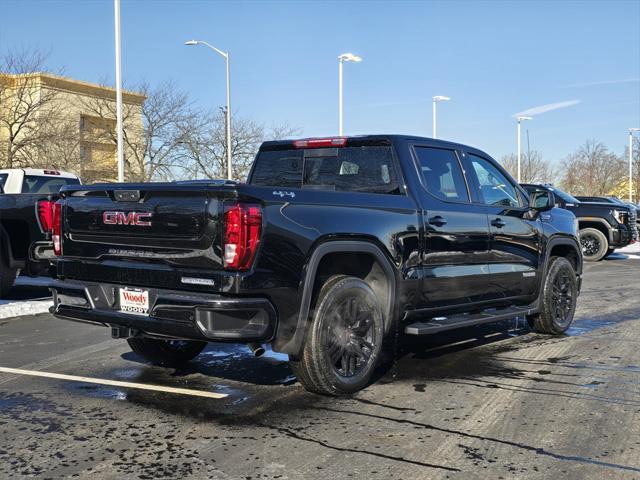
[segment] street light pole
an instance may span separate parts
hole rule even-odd
[[[118,182],[124,182],[124,163],[123,140],[123,128],[122,105],[121,56],[120,21],[120,0],[114,0],[115,34],[115,66],[116,88],[116,126],[117,148]]]
[[[339,56],[339,136],[343,136],[343,64],[343,60]]]
[[[640,131],[640,128],[629,128],[629,202],[632,203],[633,201],[633,133]]]
[[[225,118],[226,130],[226,146],[227,168],[227,179],[232,180],[232,151],[231,128],[230,88],[230,57],[229,52],[225,52],[218,49],[205,41],[199,40],[190,40],[184,43],[190,46],[201,44],[209,48],[224,58],[226,62],[226,114]]]
[[[343,62],[353,62],[357,63],[362,61],[362,58],[358,56],[351,53],[345,53],[338,56],[339,62],[339,101],[339,136],[343,136]]]
[[[517,180],[519,184],[521,181],[521,122],[524,120],[532,120],[532,117],[523,116],[519,116],[517,119]]]
[[[444,96],[435,96],[431,98],[433,102],[432,111],[432,136],[434,139],[437,138],[437,119],[436,104],[441,101],[449,101],[451,98]]]

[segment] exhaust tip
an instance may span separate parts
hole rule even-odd
[[[257,358],[261,356],[265,353],[265,349],[261,344],[257,343],[249,343],[248,346],[251,350],[254,356]]]

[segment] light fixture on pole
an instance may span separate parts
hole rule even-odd
[[[629,128],[629,202],[633,203],[633,143],[633,136],[634,132],[640,131],[640,128]]]
[[[339,62],[339,135],[342,136],[343,134],[343,62],[353,62],[358,63],[362,61],[362,57],[349,53],[345,53],[338,56]]]
[[[532,117],[524,116],[518,116],[517,119],[517,180],[519,184],[521,181],[521,121],[532,120]]]
[[[124,182],[124,163],[123,140],[123,128],[122,105],[121,56],[120,21],[120,0],[114,0],[115,34],[115,66],[116,88],[116,126],[117,148],[118,182]]]
[[[432,115],[433,129],[432,136],[434,139],[437,138],[437,121],[436,104],[439,102],[452,100],[449,97],[445,96],[435,96],[431,98],[433,99]]]
[[[232,154],[231,131],[231,119],[230,96],[230,63],[229,52],[222,51],[205,41],[199,40],[190,40],[184,43],[189,46],[203,45],[209,48],[224,58],[226,62],[226,114],[225,118],[226,136],[227,172],[227,179],[232,180]]]

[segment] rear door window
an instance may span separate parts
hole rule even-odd
[[[469,197],[462,169],[457,156],[454,150],[428,147],[415,147],[415,151],[419,162],[424,184],[429,192],[433,195],[443,200],[459,202],[469,202]]]

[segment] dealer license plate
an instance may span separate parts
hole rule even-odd
[[[128,288],[121,288],[119,291],[120,307],[120,311],[125,313],[143,315],[148,315],[149,311],[149,294],[148,290]]]

